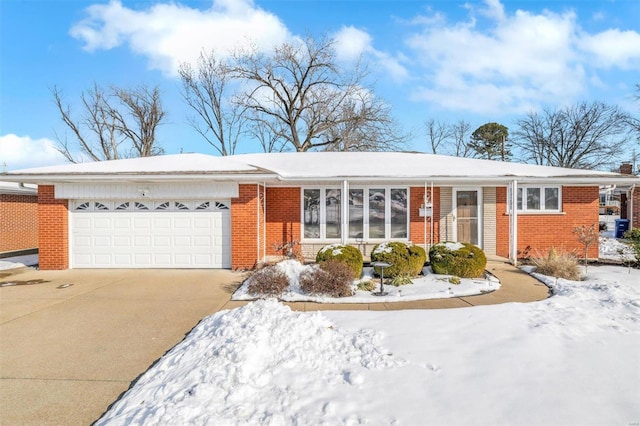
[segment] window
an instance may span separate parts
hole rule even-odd
[[[517,191],[517,210],[523,212],[539,212],[543,211],[552,212],[560,212],[560,187],[556,186],[542,187],[526,187],[519,187]]]
[[[347,199],[343,200],[341,190],[334,188],[317,188],[303,189],[302,213],[303,217],[303,239],[340,239],[342,230],[342,202],[346,203],[348,207],[348,238],[363,240],[406,239],[408,235],[408,188],[392,188],[375,186],[364,188],[349,188]]]

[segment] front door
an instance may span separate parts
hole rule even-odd
[[[481,191],[477,189],[456,189],[454,192],[454,216],[456,241],[461,242],[465,242],[480,246],[480,207]]]

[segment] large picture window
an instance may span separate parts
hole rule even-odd
[[[408,188],[393,188],[376,186],[367,187],[350,188],[345,200],[342,199],[342,193],[340,189],[332,188],[315,188],[303,189],[303,239],[340,239],[342,231],[342,202],[348,203],[348,238],[354,240],[365,240],[406,239],[408,235]]]
[[[523,212],[559,212],[561,203],[560,204],[561,191],[559,186],[546,186],[542,187],[538,186],[526,186],[524,187],[519,187],[517,191],[517,210]]]

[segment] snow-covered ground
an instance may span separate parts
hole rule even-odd
[[[635,252],[630,245],[614,238],[605,236],[601,234],[599,241],[599,255],[600,259],[613,260],[622,262],[623,261],[630,261],[635,259]]]
[[[30,266],[37,265],[39,261],[38,254],[29,255],[17,256],[0,259],[0,270],[6,270],[18,268],[26,266]]]
[[[446,310],[294,312],[276,300],[261,300],[233,310],[220,312],[205,319],[179,344],[157,363],[97,423],[102,425],[137,424],[293,425],[417,424],[493,425],[510,424],[539,425],[637,424],[640,420],[640,368],[640,271],[617,266],[591,266],[585,281],[577,282],[544,278],[554,289],[556,295],[543,301],[525,304],[514,303]]]
[[[375,296],[369,291],[357,290],[353,296],[337,298],[322,296],[316,296],[303,293],[299,285],[299,277],[304,271],[314,267],[310,265],[303,265],[295,260],[286,260],[277,264],[278,268],[286,274],[289,280],[290,286],[278,299],[285,301],[307,301],[323,303],[379,303],[470,296],[490,292],[498,289],[501,285],[496,278],[491,276],[486,279],[460,279],[460,284],[452,284],[449,280],[450,276],[434,275],[429,267],[424,267],[422,276],[412,279],[412,283],[396,287],[389,285],[384,285],[384,291],[389,293],[385,296]],[[247,290],[251,277],[232,295],[232,300],[253,300],[259,297],[248,294]],[[379,278],[373,276],[373,268],[366,267],[363,271],[362,281],[371,281],[376,285],[375,292],[379,290]]]

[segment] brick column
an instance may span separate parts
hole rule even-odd
[[[39,268],[45,270],[58,270],[69,268],[68,213],[68,200],[64,199],[55,199],[54,194],[54,186],[48,185],[40,185],[38,188],[38,230],[39,252]]]

